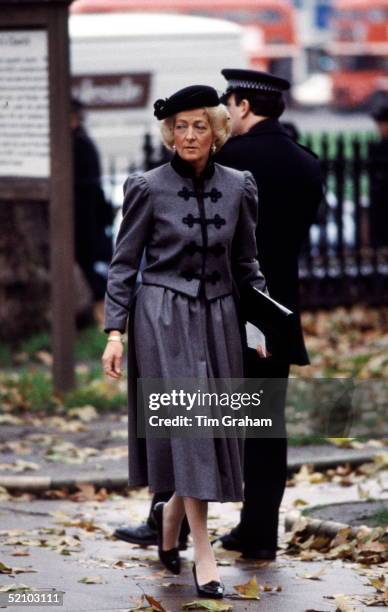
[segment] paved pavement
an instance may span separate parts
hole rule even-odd
[[[159,565],[155,547],[143,549],[112,539],[111,534],[118,525],[141,521],[148,511],[149,497],[145,489],[134,491],[128,498],[113,492],[102,497],[100,501],[93,495],[93,489],[86,491],[86,501],[73,501],[67,496],[56,500],[61,493],[52,492],[53,499],[39,499],[27,494],[10,498],[0,488],[0,562],[12,568],[33,569],[35,573],[0,574],[0,585],[7,586],[16,583],[38,588],[52,587],[64,592],[64,611],[73,612],[130,610],[144,593],[160,600],[167,611],[178,612],[183,604],[196,599],[191,574],[192,548],[184,553],[184,570],[179,577],[170,575]],[[283,542],[284,515],[302,502],[307,506],[360,499],[360,483],[319,482],[314,484],[301,478],[286,490],[281,509],[280,553],[276,562],[261,566],[239,559],[238,555],[216,548],[221,574],[227,588],[226,602],[232,604],[234,611],[304,612],[310,610],[329,612],[335,610],[333,595],[373,595],[375,591],[357,571],[356,564],[340,561],[301,561],[286,554]],[[122,414],[81,423],[78,419],[25,422],[1,427],[0,450],[1,478],[46,477],[57,483],[62,479],[78,481],[116,476],[126,481],[125,420]],[[362,461],[365,456],[383,452],[382,448],[340,449],[326,445],[322,447],[291,447],[289,454],[290,471],[294,471],[304,463]],[[214,536],[224,533],[238,522],[239,504],[210,504],[209,525]],[[233,600],[234,585],[245,583],[254,576],[260,584],[270,584],[273,590],[262,593],[260,601]],[[381,472],[368,479],[362,486],[373,497],[388,498],[388,487]],[[9,465],[20,469],[32,461],[37,469],[10,473]],[[323,572],[319,579],[305,578],[319,570]],[[91,585],[79,581],[86,578],[91,580]],[[58,609],[49,605],[45,610]],[[355,602],[359,611],[363,606]]]
[[[157,560],[155,547],[144,549],[111,539],[110,534],[117,525],[130,521],[139,521],[146,513],[149,499],[145,490],[141,490],[128,499],[116,495],[103,502],[91,501],[78,503],[67,500],[6,501],[0,502],[0,552],[1,561],[12,567],[31,567],[37,572],[1,577],[0,584],[20,583],[39,588],[53,587],[65,593],[63,610],[70,612],[96,610],[106,611],[129,610],[144,592],[161,601],[167,611],[174,612],[180,610],[182,604],[195,599],[191,573],[192,549],[182,553],[185,560],[183,573],[177,578],[162,569]],[[347,595],[373,595],[374,589],[365,585],[366,580],[355,571],[355,564],[339,561],[303,562],[281,553],[276,562],[260,567],[251,562],[236,560],[237,555],[217,548],[217,558],[222,565],[220,569],[229,596],[234,592],[233,585],[245,583],[255,575],[260,584],[270,584],[274,590],[280,585],[282,591],[264,592],[259,602],[226,599],[236,612],[259,610],[278,612],[331,611],[335,609],[333,601],[326,598],[340,593]],[[306,483],[287,488],[283,502],[281,516],[293,506],[297,498],[314,505],[332,500],[357,498],[357,486],[344,488],[332,483],[313,485]],[[210,529],[219,533],[227,531],[238,521],[239,504],[210,504]],[[313,574],[320,570],[324,573],[319,580],[303,578],[306,573]],[[102,584],[85,584],[78,582],[85,578],[97,579]],[[26,557],[13,556],[18,550],[29,553]],[[376,480],[369,486],[378,487]]]
[[[127,423],[125,414],[113,414],[95,418],[88,423],[76,418],[67,419],[56,417],[45,418],[29,417],[16,424],[1,424],[0,433],[0,486],[31,491],[75,485],[80,482],[91,482],[109,488],[125,487],[127,483]],[[345,449],[336,447],[331,444],[290,447],[288,453],[288,465],[290,473],[298,471],[303,464],[310,463],[321,469],[347,462],[357,465],[371,459],[375,455],[381,452],[381,448],[370,445],[360,448]]]

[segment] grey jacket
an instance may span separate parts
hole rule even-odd
[[[199,179],[195,178],[192,167],[176,155],[172,162],[140,175],[129,176],[124,186],[123,216],[109,270],[105,306],[105,332],[114,329],[124,332],[134,293],[137,274],[144,249],[146,264],[142,272],[142,284],[158,285],[192,297],[202,295],[209,300],[228,295],[246,283],[252,283],[264,290],[266,285],[256,258],[256,245],[255,232],[258,214],[257,187],[251,173],[238,171],[210,162]]]

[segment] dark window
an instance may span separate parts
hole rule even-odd
[[[356,55],[354,56],[338,56],[335,61],[337,69],[349,71],[364,71],[379,70],[388,71],[388,58],[384,56],[366,55]]]

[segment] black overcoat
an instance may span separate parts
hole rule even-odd
[[[253,175],[257,183],[259,199],[259,222],[257,228],[257,242],[259,263],[266,279],[270,295],[294,311],[298,318],[298,326],[293,349],[289,356],[290,363],[304,365],[309,363],[300,321],[299,306],[298,258],[301,247],[316,216],[317,210],[323,197],[322,181],[319,161],[313,152],[293,141],[277,119],[266,119],[259,122],[245,134],[231,138],[217,155],[216,161],[221,164],[241,170],[249,170]]]
[[[105,197],[101,182],[101,172],[99,154],[95,145],[82,126],[72,130],[74,187],[74,224],[75,246],[75,258],[83,271],[96,299],[102,299],[105,292],[106,280],[94,271],[94,262],[101,261],[109,263],[112,255],[112,241],[106,233],[106,227],[112,226],[113,218],[113,209]]]

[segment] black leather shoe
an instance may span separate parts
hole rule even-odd
[[[117,538],[121,540],[141,546],[146,547],[152,545],[157,545],[157,533],[156,529],[153,529],[147,522],[141,524],[137,526],[120,527],[115,530],[113,535]]]
[[[254,548],[250,549],[245,547],[242,551],[242,557],[245,559],[249,559],[267,561],[272,561],[276,560],[276,551],[265,549]]]
[[[174,574],[180,574],[180,560],[178,548],[175,547],[166,551],[162,549],[163,541],[163,509],[166,502],[158,502],[153,509],[153,518],[155,522],[157,530],[158,546],[158,552],[161,563]]]
[[[220,582],[214,580],[199,586],[197,579],[196,570],[195,564],[193,564],[193,572],[194,580],[198,596],[202,597],[219,599],[223,598],[224,592],[224,585]]]
[[[147,522],[146,522],[136,526],[130,526],[117,528],[112,535],[119,539],[131,543],[136,544],[142,547],[147,547],[153,545],[157,545],[157,530]],[[183,551],[187,549],[187,535],[180,535],[178,548]]]
[[[243,558],[267,561],[272,561],[276,559],[276,550],[270,549],[265,549],[246,544],[239,538],[237,529],[233,529],[230,533],[220,537],[217,541],[220,541],[224,549],[234,551],[241,552]]]

